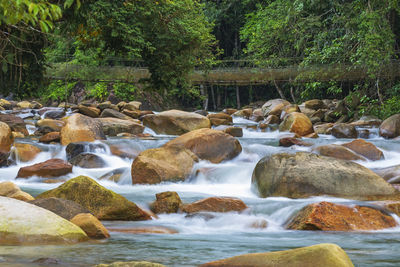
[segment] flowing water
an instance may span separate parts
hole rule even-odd
[[[131,185],[130,170],[132,160],[119,158],[110,153],[109,145],[118,144],[137,152],[160,146],[174,137],[156,135],[154,140],[110,138],[99,148],[93,152],[102,157],[108,163],[104,168],[94,169],[73,168],[73,173],[64,178],[72,178],[82,174],[96,179],[116,168],[127,168],[118,183],[100,180],[100,184],[122,195],[144,208],[148,208],[149,203],[155,200],[155,194],[164,191],[176,191],[185,203],[212,196],[228,196],[241,198],[250,208],[247,212],[241,213],[214,214],[214,218],[197,217],[185,218],[185,214],[160,215],[158,219],[138,222],[103,222],[107,228],[120,228],[156,226],[166,227],[176,230],[178,234],[132,234],[111,232],[111,238],[101,241],[92,241],[73,245],[51,246],[0,246],[0,266],[40,266],[32,263],[36,258],[56,258],[61,262],[61,266],[87,266],[118,261],[145,260],[164,264],[168,266],[193,266],[210,261],[246,253],[284,250],[326,242],[338,244],[346,251],[356,266],[400,266],[400,256],[396,253],[400,245],[400,227],[380,231],[362,232],[337,232],[291,231],[283,229],[286,221],[297,211],[308,204],[323,201],[329,201],[337,203],[356,204],[358,201],[328,197],[315,197],[304,199],[291,199],[279,197],[269,198],[260,198],[251,190],[251,180],[252,172],[256,164],[262,157],[281,152],[294,153],[298,151],[310,151],[310,147],[296,147],[286,148],[278,147],[279,137],[288,133],[262,132],[244,128],[244,136],[239,139],[244,150],[236,159],[218,164],[201,161],[193,167],[193,174],[187,181],[179,183],[165,183],[157,185]],[[11,180],[33,196],[60,185],[40,183],[40,178],[14,179],[20,167],[38,163],[51,158],[66,158],[65,149],[59,145],[44,145],[30,139],[19,139],[20,143],[34,143],[44,150],[31,162],[25,163],[17,162],[16,166],[0,169],[0,180]],[[381,168],[400,164],[400,141],[392,140],[384,140],[378,137],[375,130],[370,141],[384,151],[385,160],[359,163],[369,168]],[[350,140],[336,139],[331,136],[321,136],[320,138],[305,140],[317,145],[334,143],[339,144]],[[242,119],[235,119],[234,123],[244,127],[255,123]],[[264,228],[255,228],[254,224],[261,224],[265,221],[269,224]],[[147,133],[152,133],[151,129],[146,129]],[[399,218],[393,215],[399,223]]]

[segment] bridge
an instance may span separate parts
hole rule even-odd
[[[346,64],[302,66],[296,62],[292,62],[284,66],[277,66],[275,63],[268,66],[263,66],[254,61],[244,60],[220,60],[208,70],[200,69],[195,69],[190,75],[190,79],[193,84],[228,85],[257,85],[280,81],[298,81],[302,82],[313,81],[353,81],[367,78],[367,71],[361,67],[351,67]],[[126,60],[118,63],[112,62],[107,66],[96,66],[65,63],[54,63],[49,66],[46,72],[46,77],[59,80],[77,80],[95,82],[117,82],[138,83],[140,80],[150,78],[150,73],[143,61],[136,61]],[[400,76],[400,61],[394,61],[381,67],[379,78],[395,78]]]

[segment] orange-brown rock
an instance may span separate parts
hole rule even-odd
[[[29,135],[26,125],[23,119],[18,116],[11,114],[0,114],[0,121],[5,123],[10,127],[12,131],[19,132],[20,132],[26,136]]]
[[[299,139],[290,137],[284,137],[279,140],[279,146],[288,147],[295,145],[300,146],[312,146],[312,144],[310,143],[305,142]]]
[[[110,233],[111,232],[115,232],[133,234],[174,234],[178,233],[178,231],[166,227],[158,226],[154,226],[152,227],[141,227],[133,228],[135,227],[129,228],[109,228]]]
[[[246,204],[241,200],[237,198],[221,197],[212,197],[204,199],[188,204],[184,204],[180,207],[182,211],[187,213],[206,212],[230,212],[234,211],[239,212],[244,210],[248,208]]]
[[[43,119],[36,122],[36,126],[40,128],[48,128],[50,132],[60,132],[62,128],[65,124],[65,122],[60,120],[50,119]]]
[[[213,114],[208,114],[207,117],[210,121],[213,126],[226,125],[231,125],[233,120],[231,116],[225,113],[217,113]]]
[[[150,204],[150,207],[151,211],[157,214],[166,213],[177,213],[179,209],[182,204],[182,202],[179,196],[176,192],[169,191],[156,194],[156,201]]]
[[[282,111],[284,107],[290,104],[288,101],[281,99],[274,99],[267,101],[262,107],[262,109],[264,117],[266,117],[269,115],[275,115],[279,117],[280,117]]]
[[[227,108],[222,111],[223,112],[227,114],[230,115],[234,114],[237,110],[238,109],[231,108]]]
[[[119,157],[126,158],[134,159],[139,155],[140,151],[126,146],[115,144],[116,145],[111,145],[109,146],[111,154],[112,154]]]
[[[296,112],[294,112],[287,115],[282,123],[280,124],[279,129],[281,131],[288,131],[293,132],[301,136],[304,136],[310,134],[314,132],[312,123],[308,117],[302,113]]]
[[[195,154],[201,159],[208,160],[214,163],[219,163],[224,160],[228,160],[233,158],[242,152],[242,147],[237,139],[221,131],[210,129],[200,129],[198,130],[192,131],[174,139],[168,142],[165,146],[181,146],[186,148],[190,150]]]
[[[90,213],[80,213],[73,217],[70,221],[74,224],[78,226],[86,233],[88,237],[95,239],[102,239],[110,237],[110,235],[108,231],[100,221]]]
[[[343,144],[344,147],[346,147],[359,154],[370,160],[379,160],[384,159],[384,156],[382,151],[378,149],[375,145],[362,139],[356,139],[351,142]]]
[[[80,113],[87,116],[94,118],[95,118],[99,117],[101,110],[95,107],[90,107],[82,105],[78,105],[79,113]]]
[[[39,142],[46,143],[56,142],[60,142],[60,132],[50,132],[39,138]]]
[[[299,106],[295,104],[290,104],[288,105],[287,105],[283,108],[281,113],[280,118],[282,120],[289,114],[295,112],[301,112]]]
[[[62,127],[60,135],[61,137],[61,144],[65,146],[72,142],[85,142],[83,141],[91,142],[97,140],[102,140],[106,139],[103,131],[101,122],[95,120],[95,119],[79,114],[74,114],[69,117],[65,120],[66,122],[65,126]]]
[[[251,108],[248,108],[240,110],[237,111],[233,114],[231,115],[238,117],[242,117],[247,119],[252,115],[253,111],[253,109]]]
[[[13,137],[11,129],[6,123],[2,122],[0,122],[0,151],[3,153],[8,153],[14,141],[14,137]]]
[[[33,160],[42,150],[34,145],[22,143],[16,143],[15,145],[14,143],[15,150],[15,154],[17,159],[23,162],[27,162]]]
[[[348,206],[326,202],[321,202],[308,205],[298,212],[290,221],[287,226],[288,229],[299,230],[310,230],[333,231],[353,231],[376,230],[394,227],[397,225],[394,218],[380,210],[365,206]]]
[[[138,119],[139,118],[141,114],[140,110],[133,110],[135,111],[125,109],[121,112],[124,114],[134,119]]]
[[[158,134],[179,135],[198,129],[205,128],[210,128],[211,126],[210,120],[207,117],[194,113],[177,110],[167,110],[169,111],[164,111],[157,114],[151,114],[143,116],[143,125],[152,129]]]
[[[22,178],[27,178],[32,176],[36,176],[49,178],[62,176],[72,172],[72,165],[65,161],[61,159],[51,159],[44,162],[20,168],[18,172],[17,177]]]
[[[328,145],[325,145],[314,148],[313,151],[319,154],[324,156],[333,157],[338,159],[349,160],[364,160],[366,159],[362,157],[346,147],[339,145],[332,144]]]
[[[168,181],[184,181],[190,174],[195,161],[197,161],[197,157],[189,150],[182,147],[172,146],[164,147],[146,150],[140,153],[133,162],[131,170],[132,180],[132,184],[155,184]]]
[[[240,127],[228,127],[223,130],[223,131],[228,134],[234,137],[242,137],[243,135],[243,129]]]
[[[315,125],[314,127],[314,131],[318,134],[330,134],[330,132],[332,128],[335,125],[332,123],[323,123],[325,124]]]

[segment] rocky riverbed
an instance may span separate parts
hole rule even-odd
[[[371,117],[352,119],[337,116],[344,102],[328,100],[311,100],[297,106],[281,99],[268,100],[260,108],[230,109],[209,113],[204,111],[188,112],[177,110],[158,112],[142,110],[140,102],[92,103],[55,107],[43,107],[37,102],[12,102],[0,100],[0,234],[0,264],[11,266],[90,266],[115,262],[131,262],[129,266],[141,266],[136,262],[147,261],[146,266],[219,266],[235,263],[265,266],[273,261],[280,266],[307,266],[323,263],[328,266],[399,266],[400,258],[393,250],[400,242],[400,194],[398,185],[400,181],[400,115],[395,115],[384,121]]]

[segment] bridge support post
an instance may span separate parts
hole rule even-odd
[[[235,83],[236,91],[236,95],[237,109],[240,109],[241,105],[240,102],[239,85],[238,87],[237,83]]]

